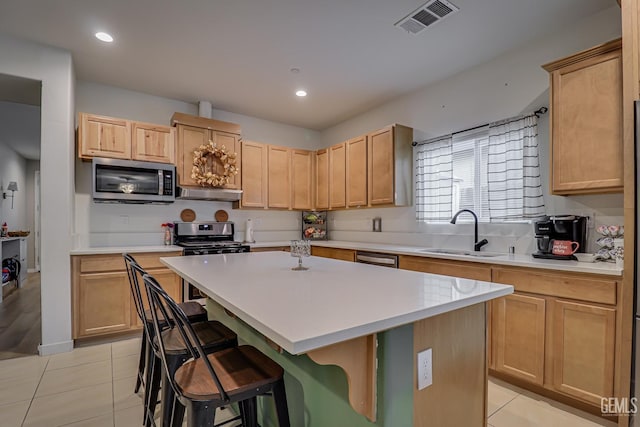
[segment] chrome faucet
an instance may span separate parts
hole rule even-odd
[[[489,243],[486,238],[478,242],[478,219],[476,214],[472,210],[466,209],[461,209],[456,213],[450,221],[451,224],[456,224],[457,217],[463,212],[467,212],[474,216],[474,251],[480,251],[481,247]]]

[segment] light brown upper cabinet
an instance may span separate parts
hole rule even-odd
[[[132,122],[132,159],[137,160],[166,163],[174,163],[175,155],[175,128],[166,126],[161,126],[152,124]]]
[[[247,209],[261,208],[266,209],[312,209],[313,191],[312,187],[313,151],[301,150],[249,141],[242,141],[242,174],[243,192],[240,207]]]
[[[295,210],[309,210],[313,208],[313,172],[313,151],[293,149],[291,152],[291,208]]]
[[[368,201],[370,206],[387,205],[405,206],[411,204],[412,190],[412,149],[411,145],[413,134],[413,129],[400,125],[391,125],[368,135]]]
[[[329,206],[331,209],[338,208],[342,208],[346,207],[346,143],[342,143],[329,147]]]
[[[347,205],[350,207],[361,207],[367,205],[367,137],[365,135],[350,140],[346,142],[346,191]]]
[[[79,147],[79,157],[87,160],[93,157],[100,157],[146,161],[165,163],[174,163],[175,157],[175,129],[171,127],[83,113],[79,113],[80,121],[78,133]]]
[[[267,145],[255,142],[247,141],[242,141],[242,165],[241,169],[242,175],[243,190],[241,202],[241,206],[247,208],[267,208],[267,166],[268,162],[267,157],[268,156]]]
[[[193,163],[193,153],[196,148],[211,141],[219,147],[223,146],[231,153],[236,153],[236,165],[238,172],[224,188],[235,189],[241,189],[241,171],[242,173],[240,126],[237,124],[179,113],[175,113],[172,118],[172,123],[177,129],[176,162],[178,177],[178,185],[186,187],[196,187],[200,186],[191,178]],[[224,166],[216,161],[211,164],[213,173],[222,174]]]
[[[78,141],[79,147],[78,146],[79,157],[85,159],[90,159],[93,157],[102,157],[124,159],[131,159],[131,122],[127,120],[95,115],[80,112],[79,117]]]
[[[267,168],[268,180],[268,195],[267,199],[269,208],[289,209],[291,202],[291,149],[284,147],[268,145],[268,164]]]
[[[551,193],[560,195],[617,192],[621,192],[623,187],[622,125],[623,121],[621,40],[618,39],[543,66],[550,74],[551,98]]]
[[[315,204],[314,208],[319,210],[328,209],[329,207],[329,150],[327,149],[317,150],[315,157],[315,181],[316,191]]]

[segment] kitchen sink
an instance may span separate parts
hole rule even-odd
[[[430,248],[426,249],[421,249],[420,252],[429,253],[443,254],[454,255],[461,255],[477,257],[496,257],[504,254],[499,253],[483,252],[479,252],[464,250],[450,249]]]

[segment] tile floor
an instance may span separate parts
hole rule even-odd
[[[40,426],[44,427],[63,426],[120,427],[125,426],[140,427],[142,418],[142,397],[133,393],[140,343],[139,338],[79,348],[71,352],[47,357],[32,356],[0,361],[0,425],[4,427],[23,426]],[[615,424],[520,389],[492,378],[489,384],[489,426],[494,427],[571,427],[614,426]]]

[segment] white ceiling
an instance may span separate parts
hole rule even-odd
[[[393,24],[423,4],[423,0],[264,0],[258,1],[226,0],[65,0],[3,0],[0,16],[0,32],[67,49],[72,52],[78,79],[103,83],[188,102],[210,100],[215,108],[313,129],[321,130],[382,104],[394,98],[488,60],[615,4],[615,0],[452,0],[461,11],[414,37]],[[92,37],[97,31],[109,31],[115,38],[114,44],[106,45]],[[293,94],[297,88],[305,88],[310,95],[302,100]],[[296,66],[302,71],[296,75],[289,71]]]

